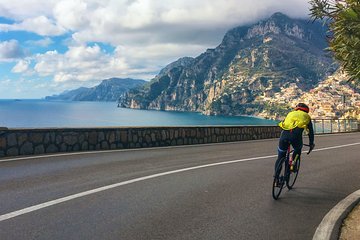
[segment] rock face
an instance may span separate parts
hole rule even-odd
[[[120,96],[131,89],[142,85],[147,82],[143,80],[126,78],[127,79],[114,78],[110,78],[112,79],[107,79],[102,81],[99,85],[92,88],[84,88],[84,87],[77,89],[65,92],[59,95],[50,96],[45,98],[47,100],[55,100],[78,101],[117,101]]]
[[[145,109],[195,111],[202,112],[206,114],[239,115],[257,115],[265,111],[282,111],[278,107],[261,100],[260,96],[271,96],[280,91],[280,87],[294,83],[298,88],[305,92],[313,87],[321,80],[335,71],[337,66],[324,50],[327,46],[325,35],[326,31],[320,23],[312,23],[307,20],[294,20],[281,13],[276,13],[268,19],[251,26],[241,26],[228,31],[220,45],[214,49],[209,49],[196,58],[182,58],[164,68],[150,83],[138,88],[128,91],[120,100],[120,105],[124,107]]]

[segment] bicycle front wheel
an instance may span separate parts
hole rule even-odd
[[[298,175],[300,167],[300,158],[296,160],[295,164],[294,164],[292,169],[289,168],[286,184],[286,185],[289,190],[293,188],[294,185]]]
[[[273,182],[272,191],[272,195],[275,200],[277,200],[279,197],[284,186],[286,179],[286,159],[285,157],[281,159],[277,163],[277,165],[275,169],[275,174]]]

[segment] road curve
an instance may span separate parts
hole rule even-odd
[[[271,196],[271,186],[277,143],[277,139],[220,144],[107,152],[87,154],[67,155],[5,161],[0,161],[0,240],[11,239],[311,239],[324,216],[339,202],[347,196],[360,188],[360,166],[358,162],[360,150],[360,133],[343,134],[316,136],[317,151],[309,155],[304,154],[299,177],[293,190],[282,193],[280,200],[274,201]]]

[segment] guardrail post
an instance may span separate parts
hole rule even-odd
[[[332,120],[331,118],[330,121],[330,133],[333,133]]]
[[[344,132],[346,132],[347,128],[346,119],[344,121]]]
[[[324,133],[325,132],[324,127],[324,119],[322,119],[322,133]]]
[[[338,132],[341,132],[340,125],[340,120],[338,118]]]

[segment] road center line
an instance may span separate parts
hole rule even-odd
[[[62,198],[57,199],[29,207],[2,215],[0,215],[0,222],[9,219],[28,213],[35,211],[58,204],[89,195],[93,194],[118,187],[138,182],[159,177],[192,170],[229,164],[243,162],[262,159],[273,158],[277,157],[277,155],[271,155],[267,156],[264,156],[234,160],[215,163],[186,168],[165,172],[151,175],[133,179],[126,181],[109,185],[94,189],[67,196]],[[360,142],[356,143],[318,149],[315,151],[322,151],[326,150],[357,145],[360,145]]]

